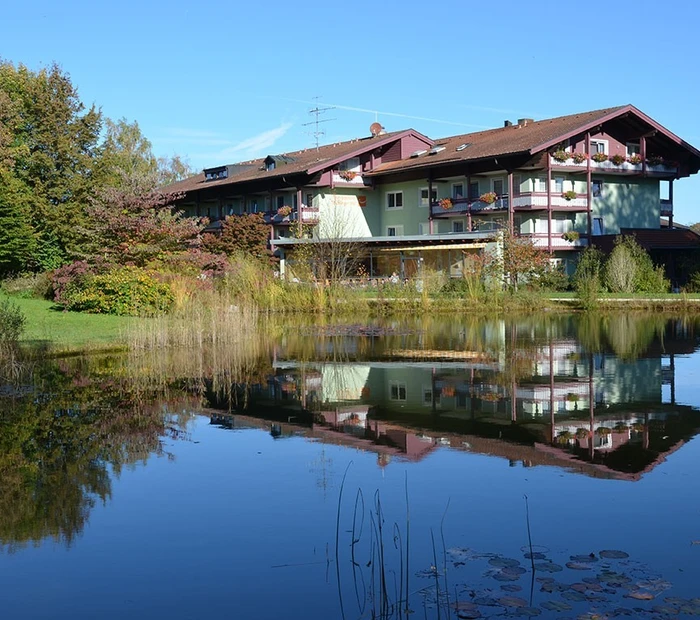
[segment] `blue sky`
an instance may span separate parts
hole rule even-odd
[[[312,146],[309,109],[317,95],[322,106],[339,106],[326,114],[324,143],[366,135],[377,110],[379,120],[389,131],[411,127],[433,138],[503,125],[503,120],[529,116],[538,119],[628,103],[632,103],[688,142],[700,148],[699,4],[691,0],[616,2],[503,1],[367,2],[255,2],[203,3],[124,0],[118,3],[43,0],[5,5],[0,18],[0,57],[35,69],[56,61],[71,77],[85,103],[98,103],[107,116],[137,121],[159,155],[178,153],[199,168]],[[700,174],[675,183],[675,219],[683,224],[700,221]]]

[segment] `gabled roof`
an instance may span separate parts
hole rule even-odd
[[[412,129],[399,131],[332,144],[286,153],[274,155],[238,163],[234,166],[228,166],[229,170],[236,167],[240,170],[226,178],[206,181],[204,172],[168,186],[164,189],[169,193],[184,192],[251,181],[278,179],[296,174],[315,174],[348,159],[390,144],[410,135],[416,137],[432,145],[432,140]],[[275,169],[266,170],[265,161],[275,161]]]
[[[531,156],[542,152],[560,143],[589,131],[596,133],[602,124],[622,117],[633,116],[651,131],[659,133],[670,141],[688,150],[690,154],[698,158],[698,167],[700,167],[700,152],[677,136],[631,105],[625,105],[538,121],[527,121],[526,123],[439,139],[435,140],[435,147],[445,147],[440,152],[423,154],[417,157],[384,164],[376,168],[371,175],[380,175],[438,165],[482,160],[520,154]]]

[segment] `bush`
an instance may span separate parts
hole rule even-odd
[[[45,298],[52,290],[50,274],[49,272],[34,274],[25,274],[6,279],[2,283],[2,288],[7,294],[22,298]]]
[[[632,236],[616,238],[614,251],[611,253],[605,266],[605,283],[610,292],[656,294],[668,292],[670,288],[670,281],[665,277],[663,267],[655,265],[645,250],[640,246]]]
[[[0,299],[0,349],[9,346],[14,346],[22,335],[26,322],[26,318],[18,306],[8,299]]]
[[[83,275],[68,283],[61,292],[62,305],[68,310],[96,313],[135,316],[152,316],[166,313],[174,305],[174,296],[169,286],[156,280],[145,270],[135,267],[123,267],[107,273],[96,275]]]

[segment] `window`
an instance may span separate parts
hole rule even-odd
[[[402,236],[403,234],[403,225],[398,225],[396,226],[391,226],[387,227],[387,236],[392,237],[398,236]]]
[[[422,390],[423,396],[423,404],[426,406],[432,406],[433,402],[433,391],[431,387],[426,387],[424,386]],[[436,392],[434,401],[436,406],[440,406],[440,396],[441,396],[440,392]]]
[[[464,185],[461,183],[457,184],[453,184],[452,187],[452,198],[456,199],[460,199],[464,197]]]
[[[282,195],[278,195],[276,198],[276,205],[277,209],[279,209],[283,207],[285,203],[285,197]]]
[[[387,193],[386,209],[399,209],[403,208],[403,193],[399,191],[400,192],[391,192]]]
[[[479,185],[478,181],[476,182],[470,182],[469,185],[469,192],[468,196],[469,200],[477,200],[479,197]]]
[[[522,215],[516,214],[514,214],[513,221],[514,232],[518,233],[522,232],[522,227],[523,219]]]
[[[421,235],[425,235],[430,234],[430,227],[429,222],[421,222],[423,223],[419,223],[418,228],[420,236]]]
[[[295,193],[293,193],[292,205],[294,210],[296,211],[298,208],[298,195],[295,191]]]
[[[504,195],[504,181],[501,177],[501,179],[492,179],[492,191],[500,197]]]
[[[591,154],[599,153],[603,153],[608,154],[608,140],[591,140],[590,142]]]
[[[640,147],[640,143],[636,142],[628,142],[626,145],[627,156],[629,157],[633,155],[640,155],[641,151]]]
[[[591,193],[594,198],[598,197],[602,197],[603,185],[603,181],[599,180],[593,179],[591,183]]]
[[[564,189],[564,177],[560,177],[558,176],[553,178],[553,192],[560,194],[563,193]]]
[[[306,202],[305,204],[310,207],[313,206],[313,193],[307,193],[306,196]]]
[[[521,193],[521,189],[522,179],[521,175],[514,175],[513,178],[513,190],[514,196],[519,196]]]
[[[464,222],[462,221],[453,221],[452,224],[452,232],[455,233],[460,233],[464,232]]]
[[[355,157],[349,159],[342,162],[338,165],[338,170],[341,171],[350,171],[350,170],[354,171],[359,172],[360,162],[359,157]]]
[[[557,213],[553,214],[552,223],[552,233],[563,233],[571,230],[572,220],[564,214]]]
[[[406,401],[406,382],[390,381],[389,384],[389,396],[390,400],[401,401]]]
[[[592,235],[604,235],[604,226],[602,217],[594,217],[592,223]]]
[[[437,202],[437,189],[433,187],[430,203],[428,200],[429,188],[421,188],[420,191],[420,203],[419,203],[421,207],[428,207],[432,203]]]
[[[534,190],[535,192],[544,193],[547,191],[546,188],[546,179],[543,177],[539,177],[534,180]]]

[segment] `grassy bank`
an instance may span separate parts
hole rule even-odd
[[[26,318],[25,330],[22,339],[23,343],[48,346],[55,353],[100,349],[119,348],[124,347],[125,335],[132,324],[140,319],[107,315],[95,315],[55,310],[53,302],[39,299],[31,299],[12,296],[10,300],[20,307]]]

